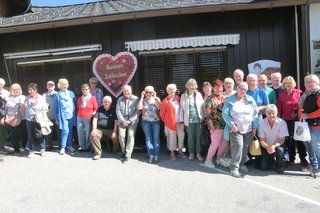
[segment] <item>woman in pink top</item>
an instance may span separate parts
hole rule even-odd
[[[91,120],[92,116],[96,113],[98,106],[95,96],[92,96],[90,92],[90,88],[88,84],[83,84],[81,87],[82,92],[82,96],[78,98],[77,103],[77,129],[79,145],[80,145],[79,150],[81,152],[88,151],[86,152],[90,151],[89,147],[90,143],[89,138],[91,130],[90,129]]]
[[[294,141],[293,136],[294,122],[296,119],[296,113],[298,102],[300,98],[302,91],[296,88],[296,82],[292,76],[288,76],[283,79],[282,83],[284,90],[279,94],[277,103],[278,113],[279,117],[286,121],[288,127],[289,133],[289,137],[286,138],[285,144],[289,152],[289,161],[290,159],[289,165],[294,165],[295,158],[296,152],[296,146],[297,144],[301,166],[306,167],[310,165],[306,159],[307,154],[306,153],[306,149],[302,141]]]

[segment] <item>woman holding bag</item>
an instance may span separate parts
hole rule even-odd
[[[320,174],[319,166],[320,160],[320,97],[319,78],[315,75],[307,75],[304,79],[306,89],[299,100],[298,105],[298,118],[306,120],[308,122],[311,136],[311,146],[307,146],[309,153],[309,157],[311,164],[313,168],[313,174],[319,176]]]
[[[24,101],[25,101],[25,97],[22,93],[21,86],[16,83],[11,86],[10,90],[10,94],[7,99],[6,108],[6,113],[5,124],[8,132],[11,133],[11,141],[14,149],[14,153],[16,154],[20,154],[19,135],[20,129],[22,128],[22,124],[21,122],[24,115],[25,106]]]

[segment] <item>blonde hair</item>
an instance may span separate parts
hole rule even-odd
[[[86,83],[81,85],[81,90],[85,88],[88,88],[89,93],[90,92],[90,88],[89,84]]]
[[[60,87],[64,84],[66,84],[68,89],[69,85],[69,83],[67,79],[63,78],[62,78],[58,80],[58,85],[56,86],[60,89],[62,88]]]
[[[289,81],[291,81],[294,88],[295,86],[296,88],[296,82],[292,76],[287,76],[283,79],[282,84],[284,87],[285,85],[284,84]]]
[[[22,90],[20,85],[17,83],[15,83],[11,85],[10,89],[9,93],[10,91],[10,95],[14,95],[14,94],[13,90],[16,89],[20,90],[19,91],[19,95],[23,94],[22,93]]]
[[[235,83],[233,79],[229,77],[225,78],[223,83],[230,83],[234,86]]]

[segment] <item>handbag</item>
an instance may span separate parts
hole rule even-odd
[[[261,147],[258,139],[255,135],[255,138],[254,136],[250,142],[249,147],[249,153],[253,156],[260,156],[261,154]]]
[[[200,142],[201,140],[201,145],[205,146],[209,146],[211,143],[211,135],[210,130],[209,130],[207,125],[205,125],[201,135]]]
[[[309,127],[307,122],[303,120],[304,121],[295,121],[294,130],[294,134],[293,136],[294,140],[299,141],[310,141],[311,139],[311,137]]]
[[[13,127],[14,127],[18,126],[21,122],[22,120],[22,116],[20,111],[17,111],[15,115],[13,116],[6,115],[5,118],[5,124],[7,124]]]

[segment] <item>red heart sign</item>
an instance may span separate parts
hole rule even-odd
[[[102,54],[96,58],[93,64],[93,72],[100,82],[113,96],[117,97],[121,94],[122,90],[121,89],[123,85],[128,85],[135,73],[137,68],[137,59],[132,53],[128,52],[121,52],[114,56],[107,54]]]

